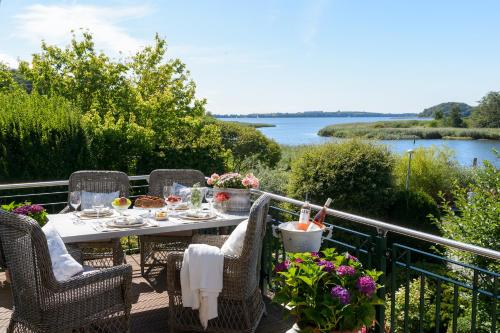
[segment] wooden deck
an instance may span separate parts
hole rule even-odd
[[[140,275],[139,260],[138,256],[127,256],[128,263],[133,264],[133,303],[131,321],[131,333],[148,332],[154,333],[159,332],[168,332],[168,296],[164,288],[164,282],[165,278],[162,270],[153,271],[146,279]],[[271,303],[266,298],[267,316],[263,317],[257,333],[279,333],[284,332],[292,326],[291,322],[283,319],[283,314],[280,307]],[[0,332],[5,332],[9,322],[12,309],[12,302],[10,289],[10,285],[5,282],[5,277],[4,273],[0,273]]]

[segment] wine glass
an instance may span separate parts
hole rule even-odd
[[[75,221],[73,222],[76,224],[80,223],[79,222],[79,218],[77,212],[77,211],[81,204],[81,192],[79,191],[73,191],[71,192],[70,193],[70,204],[73,208],[74,209],[73,213]]]
[[[206,190],[205,195],[205,199],[209,205],[209,209],[211,213],[213,210],[214,193],[213,189],[210,189],[210,188]]]
[[[95,193],[92,198],[92,208],[96,211],[97,215],[97,219],[99,219],[99,218],[101,211],[104,207],[101,196],[97,193]]]

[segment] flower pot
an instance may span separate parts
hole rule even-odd
[[[214,188],[214,198],[217,198],[217,193],[225,193],[230,198],[224,202],[225,206],[225,210],[228,212],[245,212],[249,211],[251,206],[250,195],[250,189],[243,189],[221,188]]]
[[[307,327],[303,329],[300,328],[297,323],[295,323],[292,328],[288,329],[286,333],[314,333],[319,332],[319,329],[316,329],[311,327]],[[355,329],[353,330],[344,330],[340,331],[334,330],[330,332],[332,333],[360,333],[361,331],[361,329]]]
[[[298,222],[292,222],[282,223],[277,226],[273,226],[273,235],[278,238],[281,238],[283,242],[285,251],[293,253],[314,252],[318,252],[320,249],[324,231],[329,231],[325,238],[330,238],[332,233],[332,227],[327,227],[321,230],[310,231],[306,232],[297,230],[295,226]],[[276,232],[279,231],[279,234]]]

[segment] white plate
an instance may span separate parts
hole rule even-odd
[[[114,228],[132,228],[141,227],[147,224],[147,222],[143,220],[139,223],[128,224],[124,224],[120,223],[120,224],[115,223],[115,221],[109,221],[105,223],[106,226]]]
[[[194,216],[190,216],[188,212],[183,212],[185,213],[180,213],[178,216],[179,218],[189,220],[194,220],[198,221],[209,220],[216,218],[218,216],[214,213],[213,213],[207,216],[202,216],[198,217]]]

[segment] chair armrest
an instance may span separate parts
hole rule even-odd
[[[215,246],[221,248],[224,243],[229,237],[229,235],[194,235],[192,239],[192,244],[205,244]]]
[[[166,260],[166,265],[167,279],[166,288],[168,292],[180,292],[180,272],[182,265],[184,252],[168,252]]]
[[[71,207],[68,205],[64,207],[59,213],[60,214],[69,213],[71,211]]]
[[[132,266],[127,264],[128,265],[121,265],[94,271],[89,273],[76,276],[62,282],[57,283],[55,287],[52,291],[57,293],[64,292],[87,286],[93,284],[104,284],[108,287],[115,287],[121,285],[126,288],[130,289],[132,278]]]

